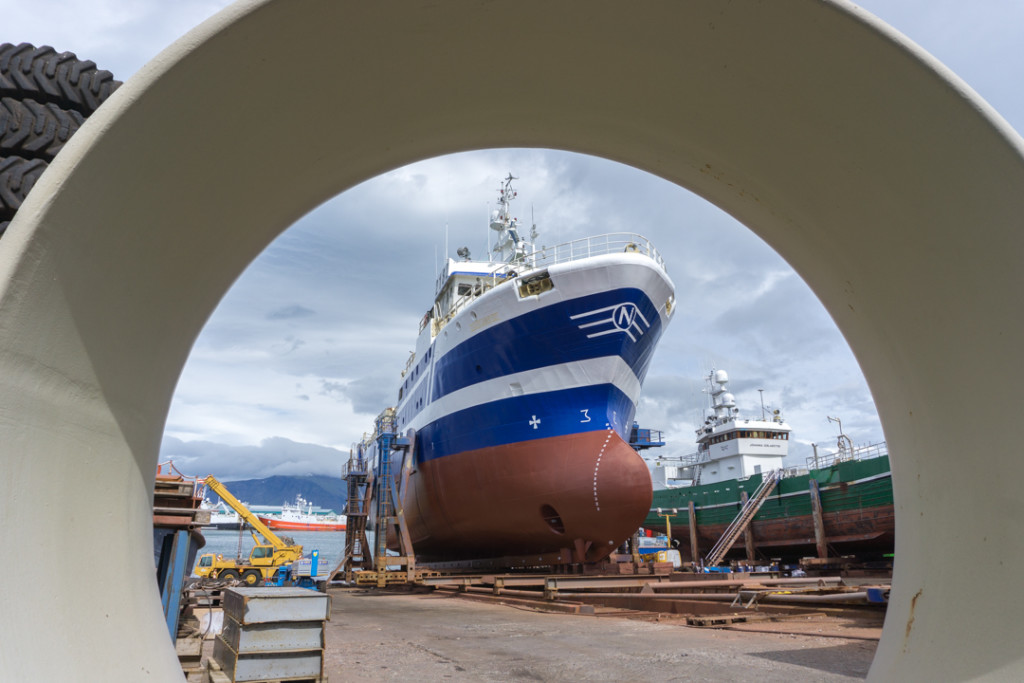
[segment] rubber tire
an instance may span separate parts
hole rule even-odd
[[[75,110],[86,116],[94,112],[121,84],[109,71],[98,69],[93,61],[78,59],[74,53],[66,52],[58,53],[53,47],[45,46],[36,47],[28,43],[15,44],[5,43],[0,46],[0,97],[13,97],[19,99],[30,99],[43,103],[54,103],[64,109]]]
[[[256,570],[250,569],[242,572],[241,579],[242,583],[246,586],[252,587],[261,585],[262,581],[262,576],[260,572]]]
[[[218,573],[217,580],[232,580],[239,581],[240,577],[238,571],[231,569],[225,569]]]
[[[7,156],[17,155],[26,158],[52,160],[71,136],[76,133],[85,120],[82,114],[73,110],[67,111],[52,103],[43,104],[30,99],[20,100],[8,97],[0,98],[0,155]]]
[[[39,177],[48,166],[46,161],[39,159],[25,159],[17,156],[5,157],[0,156],[0,220],[9,220],[13,218],[16,212]]]
[[[88,117],[122,84],[108,71],[98,69],[93,61],[80,60],[71,52],[58,52],[50,46],[36,47],[28,43],[15,44],[5,43],[0,46],[0,238],[5,231],[30,190],[47,166]]]

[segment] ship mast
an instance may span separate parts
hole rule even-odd
[[[533,249],[533,244],[522,237],[519,232],[519,220],[511,216],[510,205],[511,200],[516,198],[517,193],[512,187],[512,181],[519,179],[510,173],[499,189],[499,208],[491,213],[490,228],[498,233],[497,242],[492,251],[498,255],[498,261],[506,263],[518,263],[524,261],[527,255]],[[536,237],[535,225],[530,234],[531,239]]]
[[[729,381],[727,373],[723,370],[712,371],[708,378],[712,400],[712,407],[716,424],[724,424],[738,412],[733,394],[729,393],[726,387]]]

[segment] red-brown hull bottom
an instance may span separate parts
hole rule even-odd
[[[652,490],[649,472],[641,457],[611,429],[469,451],[423,462],[410,477],[405,513],[416,555],[425,560],[451,560],[558,553],[574,562],[593,562],[604,558],[637,530],[650,510]]]

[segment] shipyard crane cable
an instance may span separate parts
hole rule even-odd
[[[121,84],[109,71],[98,69],[93,61],[79,59],[73,52],[57,52],[53,47],[5,43],[0,46],[0,237],[4,233],[31,189],[53,159],[84,122]]]

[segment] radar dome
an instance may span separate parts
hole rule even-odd
[[[714,381],[717,383],[725,383],[729,381],[728,375],[726,371],[722,370],[717,370],[714,375]]]
[[[721,396],[721,405],[728,406],[730,407],[735,405],[735,398],[733,394],[729,393],[726,393]]]

